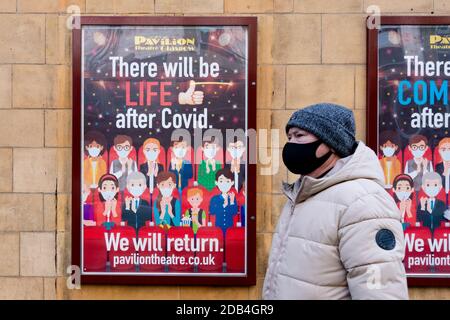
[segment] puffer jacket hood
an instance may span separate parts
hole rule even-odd
[[[400,219],[400,213],[393,199],[384,189],[384,176],[377,157],[371,149],[359,142],[355,151],[351,156],[338,160],[334,168],[323,177],[318,179],[308,176],[301,177],[293,184],[283,183],[283,192],[289,199],[283,208],[272,241],[272,247],[263,288],[263,299],[408,299],[405,270],[402,262],[404,255],[404,237]]]

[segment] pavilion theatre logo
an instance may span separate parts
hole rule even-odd
[[[173,52],[187,52],[196,50],[195,44],[197,39],[193,38],[166,37],[154,36],[148,37],[140,35],[136,35],[134,38],[134,45],[136,51],[150,51]]]
[[[434,34],[430,35],[430,48],[433,49],[450,49],[450,36],[438,35],[432,35]]]

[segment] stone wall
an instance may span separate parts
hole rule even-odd
[[[72,4],[78,5],[84,15],[249,15],[258,17],[258,128],[281,128],[294,109],[319,101],[329,101],[346,105],[354,111],[357,121],[357,137],[365,140],[365,67],[366,55],[365,8],[372,4],[379,5],[384,14],[446,15],[450,13],[450,0],[201,0],[0,0],[0,131],[0,206],[0,299],[11,298],[46,299],[110,298],[219,299],[259,299],[273,231],[284,199],[279,190],[281,180],[293,180],[284,167],[276,176],[257,176],[257,287],[139,286],[83,286],[81,290],[67,290],[65,283],[65,269],[70,263],[71,115],[71,32],[65,26],[67,17],[66,8]],[[410,292],[412,298],[450,298],[450,290],[437,288],[419,289],[412,288]]]

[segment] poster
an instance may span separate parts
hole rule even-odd
[[[255,182],[249,177],[248,150],[246,132],[250,115],[249,98],[249,34],[247,25],[128,25],[119,23],[115,25],[93,24],[82,25],[80,37],[80,82],[80,158],[80,183],[79,187],[80,265],[82,275],[95,279],[95,276],[120,277],[146,276],[161,279],[169,277],[193,278],[238,278],[249,279],[248,244],[253,235],[249,230],[248,207],[249,200],[248,185]]]
[[[401,213],[406,245],[404,264],[408,276],[414,278],[443,278],[450,277],[450,211],[449,207],[450,177],[450,134],[449,130],[450,110],[448,99],[450,72],[450,24],[439,24],[431,18],[421,22],[420,18],[414,17],[415,23],[402,24],[393,17],[388,21],[384,20],[377,33],[377,57],[376,78],[378,91],[376,97],[376,143],[372,140],[372,145],[378,153],[385,180],[385,187],[396,203]],[[368,122],[374,122],[370,116],[375,114],[369,110]],[[371,140],[374,136],[371,130],[367,132]],[[369,95],[369,108],[374,106]]]

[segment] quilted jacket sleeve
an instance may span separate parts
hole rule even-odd
[[[404,256],[404,237],[400,217],[400,213],[392,199],[384,190],[364,195],[352,203],[342,214],[340,218],[338,231],[340,255],[342,263],[347,271],[347,280],[352,299],[408,299],[408,294],[405,271],[402,261]]]

